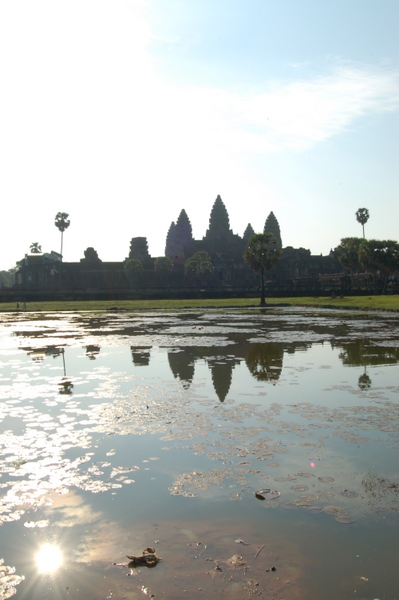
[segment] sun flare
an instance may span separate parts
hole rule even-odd
[[[62,551],[56,545],[45,543],[47,544],[42,545],[36,555],[36,562],[39,572],[44,573],[50,573],[54,572],[59,568],[63,561]]]

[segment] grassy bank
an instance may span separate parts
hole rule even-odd
[[[156,300],[112,300],[98,301],[32,302],[27,307],[27,312],[48,311],[58,312],[63,311],[101,311],[118,310],[125,311],[148,310],[173,310],[219,308],[259,308],[259,298],[233,298],[228,299]],[[388,296],[364,296],[337,298],[325,297],[314,298],[310,297],[298,298],[267,298],[267,305],[271,307],[278,305],[301,306],[321,308],[352,309],[369,311],[374,310],[382,310],[399,311],[399,295],[390,295]],[[0,303],[0,312],[16,312],[16,303]]]

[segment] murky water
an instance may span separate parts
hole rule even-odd
[[[393,599],[399,598],[399,317],[393,314],[374,315],[323,313],[286,309],[242,312],[100,314],[2,314],[0,334],[0,600],[12,596],[28,600],[68,598],[91,600],[154,597],[172,600],[212,598],[235,600],[260,597],[282,600]],[[143,549],[152,548],[163,561],[144,565]]]

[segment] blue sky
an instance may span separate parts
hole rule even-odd
[[[59,250],[61,241],[53,220],[57,211],[68,212],[72,221],[64,240],[64,260],[79,261],[87,247],[93,246],[103,261],[123,260],[128,254],[131,237],[146,236],[151,256],[163,256],[167,231],[184,207],[189,217],[195,239],[205,235],[213,202],[220,193],[228,211],[233,232],[242,235],[249,222],[260,233],[271,210],[279,221],[284,246],[306,247],[314,254],[327,254],[343,237],[362,235],[354,213],[363,206],[371,212],[365,236],[378,239],[398,239],[399,207],[399,60],[399,2],[392,0],[22,0],[2,0],[0,7],[0,80],[2,85],[0,120],[1,193],[3,225],[0,241],[0,269],[9,269],[28,252],[31,242],[40,242],[44,251]]]

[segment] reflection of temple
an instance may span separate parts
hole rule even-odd
[[[148,366],[150,361],[150,347],[134,347],[132,346],[130,347],[133,363],[136,366]]]
[[[366,366],[364,372],[359,378],[358,381],[358,387],[363,391],[368,390],[371,386],[372,381],[368,374],[367,375]]]
[[[199,347],[186,348],[168,352],[169,365],[174,376],[182,381],[184,389],[188,389],[193,380],[196,360],[205,360],[210,370],[213,386],[218,399],[222,402],[226,399],[231,386],[234,367],[242,362],[242,356],[246,356],[246,363],[252,375],[260,381],[270,381],[274,383],[278,380],[281,374],[283,363],[283,347],[278,344],[252,344],[242,341],[240,345],[234,344],[224,348],[225,354],[215,356],[213,348]]]
[[[185,389],[188,389],[194,377],[194,355],[187,349],[182,350],[176,350],[168,352],[168,362],[174,377],[181,380]]]
[[[229,391],[232,380],[232,372],[236,364],[240,362],[238,359],[226,358],[227,357],[208,358],[208,364],[211,371],[213,385],[220,402],[224,401]]]
[[[29,347],[19,347],[23,350],[31,357],[34,362],[42,362],[46,356],[51,356],[54,358],[60,356],[63,351],[61,348],[54,346],[48,346],[44,347],[33,348]]]

